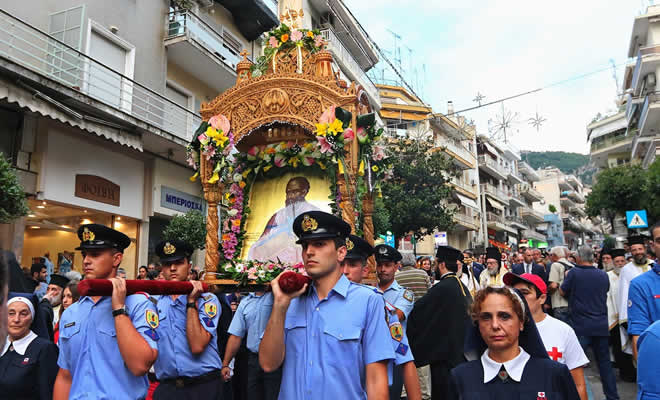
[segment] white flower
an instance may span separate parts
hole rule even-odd
[[[257,274],[259,278],[264,278],[266,274],[266,271],[262,270],[259,270]]]
[[[235,268],[236,268],[236,272],[244,272],[245,270],[245,266],[242,264],[237,264]]]
[[[237,215],[238,211],[237,209],[230,209],[227,213],[229,216],[233,217]]]
[[[237,173],[233,175],[233,178],[234,182],[238,183],[242,181],[242,175],[239,173]]]

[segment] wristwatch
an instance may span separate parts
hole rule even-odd
[[[116,317],[120,315],[124,315],[128,316],[128,313],[125,307],[122,307],[122,308],[114,310],[112,312],[113,317]]]
[[[191,308],[196,309],[197,307],[196,302],[187,302],[186,307],[187,308]]]

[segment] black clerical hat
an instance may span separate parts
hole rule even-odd
[[[56,274],[51,274],[50,279],[50,284],[53,284],[58,286],[62,288],[65,288],[69,282],[69,279],[62,275]]]
[[[436,257],[439,262],[449,262],[454,263],[458,260],[463,261],[463,255],[461,251],[453,247],[449,246],[439,246],[436,252]]]
[[[647,240],[648,240],[648,237],[644,235],[632,235],[634,236],[629,236],[627,239],[628,245],[640,244],[645,245]]]

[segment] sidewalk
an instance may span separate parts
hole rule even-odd
[[[589,367],[585,369],[585,377],[588,381],[587,385],[589,392],[589,400],[605,400],[596,362],[590,362]],[[614,373],[617,375],[617,388],[620,400],[635,400],[637,391],[636,383],[623,382],[619,377],[617,368]],[[593,361],[593,353],[589,352],[588,357]]]

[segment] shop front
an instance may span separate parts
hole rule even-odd
[[[76,233],[80,225],[94,223],[106,225],[126,234],[131,240],[131,244],[125,251],[121,266],[126,270],[128,278],[136,275],[140,240],[140,227],[143,213],[144,195],[144,164],[139,153],[130,151],[95,137],[85,137],[75,130],[68,130],[60,125],[48,124],[47,129],[37,135],[38,154],[40,161],[37,198],[29,200],[30,213],[25,220],[21,258],[21,265],[29,267],[33,260],[48,254],[55,267],[55,271],[73,269],[82,272],[82,257],[80,251],[74,250],[80,243]]]

